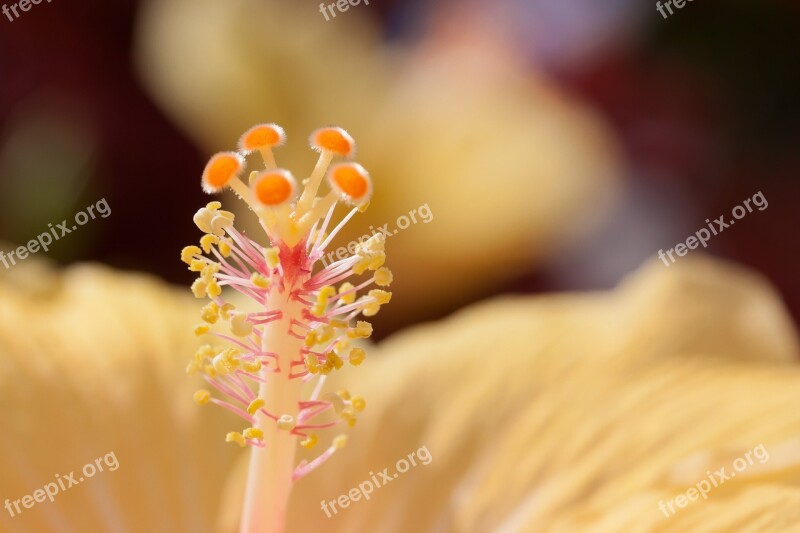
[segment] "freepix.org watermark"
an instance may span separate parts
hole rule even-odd
[[[352,503],[362,499],[369,500],[373,491],[386,485],[418,464],[417,459],[423,466],[428,465],[432,460],[432,456],[425,445],[416,451],[411,453],[405,458],[398,460],[395,466],[395,472],[390,472],[390,466],[377,474],[369,472],[370,479],[364,481],[344,494],[331,501],[321,500],[321,508],[329,518],[338,513],[340,509],[345,509]]]
[[[751,450],[747,451],[743,457],[739,457],[732,462],[732,470],[728,471],[723,467],[716,472],[706,471],[708,479],[704,479],[688,490],[665,503],[662,499],[657,506],[667,518],[675,514],[678,509],[686,507],[689,503],[697,500],[701,495],[704,499],[708,499],[708,494],[712,489],[720,486],[755,463],[754,458],[758,460],[759,464],[763,464],[769,460],[770,456],[764,445],[760,444]]]
[[[84,465],[81,471],[83,475],[76,479],[75,471],[65,474],[55,474],[55,481],[44,484],[41,488],[34,490],[32,494],[25,495],[15,500],[6,499],[4,506],[9,513],[11,517],[15,517],[26,509],[30,509],[38,503],[42,503],[48,500],[52,503],[58,493],[63,492],[84,481],[104,471],[104,465],[110,471],[114,471],[120,466],[114,451],[111,451],[102,457]]]
[[[350,7],[354,7],[360,4],[362,0],[338,0],[334,3],[329,4],[321,3],[320,6],[320,12],[324,15],[326,22],[337,16],[337,12],[342,13],[346,12]],[[364,5],[369,5],[369,0],[364,0]]]
[[[358,244],[379,233],[383,234],[387,238],[397,234],[401,231],[418,222],[417,214],[425,225],[433,220],[433,213],[427,203],[408,212],[408,216],[404,215],[400,215],[396,221],[396,227],[392,229],[388,229],[389,223],[380,226],[377,230],[372,226],[368,227],[373,234],[366,234],[354,241],[349,242],[346,247],[340,247],[321,258],[322,264],[326,267],[336,260],[342,260],[347,258],[349,253],[351,255],[356,253]]]
[[[54,227],[52,223],[48,223],[48,230],[31,240],[27,244],[9,252],[0,251],[0,262],[8,269],[16,265],[17,261],[25,260],[29,255],[37,253],[40,249],[47,252],[51,244],[92,220],[99,214],[102,218],[106,218],[111,214],[111,210],[105,198],[104,198],[76,214],[74,218],[74,224],[70,227],[66,219]]]
[[[694,0],[667,0],[663,6],[660,0],[656,2],[656,9],[662,16],[665,19],[674,14],[673,5],[677,9],[681,9],[686,5],[687,1],[691,2]],[[669,16],[667,13],[668,10]]]
[[[12,22],[19,18],[22,14],[17,11],[27,12],[33,7],[31,6],[40,4],[43,0],[19,0],[19,2],[12,3],[10,7],[6,4],[2,4],[2,13]],[[49,4],[53,0],[46,0]],[[13,11],[13,17],[11,16]]]
[[[694,250],[700,245],[707,248],[707,243],[712,237],[717,235],[726,229],[734,225],[736,221],[745,217],[749,213],[753,213],[753,205],[760,211],[767,209],[768,203],[762,192],[758,191],[757,193],[732,209],[732,215],[734,220],[725,221],[725,216],[723,215],[715,219],[713,223],[708,219],[704,220],[708,224],[708,228],[703,228],[699,230],[692,236],[688,237],[684,243],[679,243],[673,248],[667,249],[666,254],[662,248],[658,252],[658,256],[664,263],[668,267],[678,259],[673,256],[673,252],[680,257],[685,256],[689,250]]]

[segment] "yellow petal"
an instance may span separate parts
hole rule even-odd
[[[234,456],[221,439],[231,420],[194,404],[191,391],[202,386],[202,381],[181,376],[186,359],[197,347],[197,340],[188,333],[197,313],[194,299],[147,276],[115,273],[99,266],[80,266],[58,274],[37,269],[38,286],[17,283],[20,277],[30,271],[27,264],[16,266],[13,283],[7,275],[0,276],[0,402],[3,415],[0,442],[0,476],[4,499],[17,500],[72,472],[77,484],[13,517],[6,515],[0,522],[14,521],[0,530],[29,531],[209,531],[215,520],[221,480]],[[79,483],[84,466],[99,459],[105,470]]]
[[[724,263],[698,259],[668,268],[652,262],[612,292],[539,298],[504,298],[470,308],[442,323],[402,333],[381,346],[347,386],[370,398],[370,406],[350,436],[351,444],[316,477],[296,487],[289,523],[302,530],[381,531],[389,516],[397,530],[510,531],[616,531],[667,527],[670,531],[715,530],[719,522],[740,531],[780,530],[798,519],[800,436],[800,375],[797,336],[777,295],[759,276]],[[755,464],[734,481],[666,521],[658,506],[659,501],[672,499],[706,477],[706,470],[718,470],[762,443],[771,454],[769,462]],[[353,502],[330,520],[320,508],[320,500],[334,500],[387,466],[393,472],[396,462],[424,446],[431,454],[430,464],[416,466],[373,493],[370,501]]]
[[[354,369],[345,387],[333,373],[331,389],[346,388],[369,398],[369,405],[336,459],[297,484],[292,502],[289,531],[380,531],[388,522],[399,531],[428,531],[438,527],[456,531],[619,531],[628,529],[782,531],[797,523],[800,495],[798,484],[800,375],[797,336],[777,295],[759,276],[723,263],[689,258],[670,268],[651,263],[611,293],[500,299],[473,307],[441,323],[411,330],[372,350],[369,363]],[[42,274],[48,282],[35,291],[0,276],[0,405],[4,414],[0,474],[7,498],[20,498],[53,480],[113,451],[120,467],[97,475],[12,519],[22,531],[51,531],[54,523],[76,531],[104,531],[123,526],[133,531],[211,531],[218,520],[222,531],[233,531],[241,500],[230,487],[244,487],[236,471],[223,483],[237,454],[220,439],[231,420],[193,405],[191,392],[199,386],[182,375],[186,354],[195,351],[197,339],[185,333],[195,320],[192,297],[147,278],[94,267],[76,267],[60,275]],[[657,507],[660,500],[669,500],[762,443],[771,456],[665,521]],[[423,449],[431,461],[416,466],[328,520],[319,503],[336,499],[383,469]]]

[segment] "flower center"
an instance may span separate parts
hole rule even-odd
[[[226,441],[253,448],[243,524],[247,531],[267,531],[258,524],[281,523],[291,485],[330,458],[345,442],[345,435],[333,435],[327,448],[315,458],[295,464],[296,442],[312,450],[325,435],[344,424],[351,428],[367,402],[345,391],[323,393],[326,376],[348,364],[355,366],[364,362],[366,351],[356,344],[372,334],[371,324],[356,319],[357,315],[372,316],[391,299],[391,293],[369,286],[387,287],[393,279],[390,271],[383,266],[385,237],[380,234],[360,242],[352,255],[313,271],[330,243],[349,220],[367,207],[372,191],[371,177],[363,167],[354,162],[341,162],[328,169],[335,158],[353,156],[356,144],[345,130],[335,127],[318,129],[310,137],[311,147],[321,155],[298,197],[297,181],[288,170],[277,168],[272,149],[286,141],[283,129],[273,124],[262,124],[248,130],[241,138],[238,152],[223,152],[212,156],[202,176],[203,189],[212,194],[231,188],[257,216],[268,242],[259,242],[234,228],[235,215],[221,209],[221,202],[211,202],[195,214],[194,221],[203,234],[198,246],[187,246],[180,255],[191,271],[199,273],[191,288],[194,296],[211,300],[200,310],[201,321],[194,332],[209,339],[195,354],[186,371],[200,374],[217,394],[205,389],[196,392],[194,398],[199,405],[213,403],[234,413],[246,421],[248,427],[226,434]],[[241,178],[246,170],[246,156],[259,151],[265,168],[250,172],[247,185]],[[244,295],[249,302],[240,309],[228,298],[231,290]],[[351,207],[334,227],[334,214],[340,203]],[[330,191],[318,195],[326,176]]]

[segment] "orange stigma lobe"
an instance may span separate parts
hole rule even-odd
[[[240,139],[240,148],[244,151],[249,153],[253,151],[282,145],[285,141],[285,134],[282,128],[274,124],[263,124],[252,127],[244,133]]]
[[[362,166],[356,163],[343,163],[333,167],[329,173],[329,179],[331,187],[338,192],[354,202],[360,202],[367,199],[371,193],[371,181],[368,173]]]
[[[212,156],[203,173],[202,182],[204,190],[209,193],[219,192],[227,185],[230,180],[238,176],[243,167],[243,160],[241,156],[233,152],[222,152]]]
[[[271,207],[281,205],[285,203],[295,196],[296,183],[290,172],[283,170],[269,171],[263,172],[256,177],[252,184],[253,197],[262,205]]]
[[[344,129],[337,127],[327,127],[316,130],[312,135],[310,140],[312,148],[318,151],[326,150],[344,157],[350,157],[354,154],[355,148],[355,141]]]

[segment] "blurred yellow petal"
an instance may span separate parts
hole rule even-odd
[[[731,265],[698,258],[669,268],[653,262],[610,293],[529,298],[506,298],[473,307],[444,322],[417,328],[387,341],[348,385],[363,392],[371,401],[346,450],[321,473],[296,486],[290,522],[296,530],[355,531],[619,531],[624,530],[725,531],[737,523],[743,531],[777,530],[796,519],[799,493],[800,377],[797,336],[777,295],[760,277]],[[711,493],[708,501],[698,501],[667,520],[657,506],[660,500],[671,500],[731,461],[762,443],[770,453],[770,461]],[[319,507],[351,489],[425,445],[433,458],[429,465],[415,467],[372,494],[371,500],[354,502],[331,519]],[[230,481],[225,516],[235,517],[235,487],[241,480],[241,471]]]
[[[185,359],[197,346],[189,332],[197,311],[192,299],[146,276],[115,273],[99,266],[81,266],[57,274],[32,261],[0,275],[0,400],[3,434],[0,440],[0,476],[3,499],[18,500],[73,470],[76,482],[84,465],[113,451],[119,464],[117,470],[101,472],[41,503],[12,518],[4,509],[0,515],[0,531],[211,531],[220,497],[220,483],[232,458],[219,436],[228,420],[214,411],[201,414],[191,399],[191,389],[198,383],[186,379],[183,370]]]
[[[689,258],[670,268],[653,262],[609,293],[499,299],[463,311],[447,321],[416,328],[387,341],[366,364],[353,369],[346,386],[369,397],[369,406],[337,459],[298,483],[292,501],[290,531],[616,531],[630,529],[645,531],[785,531],[797,523],[800,498],[800,377],[797,336],[777,295],[759,276],[724,263]],[[196,346],[187,333],[194,322],[194,300],[151,279],[91,266],[75,267],[60,275],[26,265],[0,276],[0,403],[3,407],[0,471],[5,498],[19,498],[113,450],[120,468],[102,473],[15,517],[2,516],[5,531],[213,531],[230,531],[238,518],[243,472],[231,468],[237,455],[218,437],[231,420],[214,410],[205,413],[190,400],[196,384],[183,377],[183,362]],[[769,456],[668,519],[659,510],[659,501],[669,501],[762,443]],[[334,500],[423,446],[430,454],[430,463],[417,466],[328,519],[319,502]]]
[[[138,62],[145,84],[168,113],[209,151],[220,149],[252,123],[267,120],[285,124],[288,137],[304,137],[321,122],[342,124],[357,140],[369,140],[370,148],[360,160],[382,184],[369,209],[337,242],[339,247],[362,235],[368,226],[387,229],[398,296],[382,318],[396,323],[405,320],[413,306],[416,318],[431,316],[466,301],[527,270],[531,264],[595,221],[611,202],[619,169],[616,144],[600,119],[542,79],[531,74],[514,53],[485,46],[484,41],[424,44],[408,49],[392,49],[380,42],[364,7],[328,23],[311,5],[259,0],[220,2],[213,0],[170,0],[147,2],[139,28]],[[299,142],[276,153],[279,165],[307,172],[307,149]],[[422,207],[404,231],[398,218]],[[203,58],[188,63],[186,57]]]

